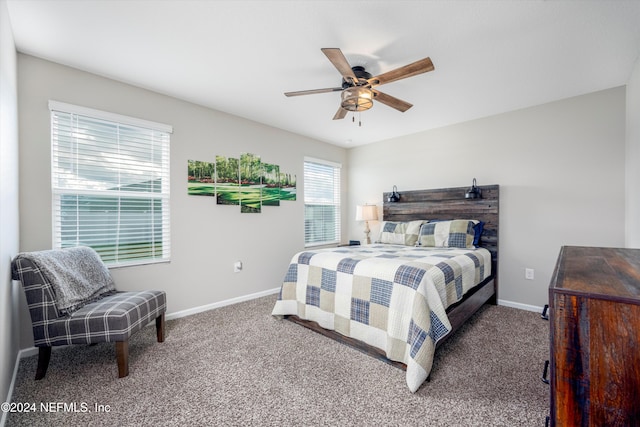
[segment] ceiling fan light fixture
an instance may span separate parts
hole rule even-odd
[[[322,48],[321,50],[326,56],[342,77],[341,86],[321,89],[285,92],[285,96],[289,97],[294,96],[335,92],[341,92],[341,100],[339,108],[332,120],[344,119],[349,112],[358,113],[371,109],[374,100],[403,113],[411,108],[412,104],[379,91],[378,86],[421,74],[434,70],[434,66],[429,56],[417,61],[381,74],[374,77],[361,66],[351,66],[342,52],[339,48]]]
[[[364,111],[370,109],[373,105],[373,98],[374,96],[372,90],[366,87],[355,86],[343,90],[341,94],[341,107],[346,110],[356,112]]]

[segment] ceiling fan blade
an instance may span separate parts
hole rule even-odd
[[[358,80],[349,64],[341,50],[338,48],[321,48],[322,51],[340,73],[347,82],[357,82]]]
[[[338,111],[336,113],[333,118],[333,120],[335,120],[344,119],[348,113],[348,111],[347,110],[342,108],[343,107],[339,107]]]
[[[378,101],[384,104],[401,112],[404,112],[413,106],[413,105],[407,102],[376,90],[371,90],[374,94],[374,100]]]
[[[376,86],[388,83],[420,74],[434,70],[434,65],[429,57],[428,57],[396,69],[371,78],[367,81],[373,86]]]
[[[341,87],[338,87],[334,88],[328,88],[320,89],[308,90],[300,91],[286,92],[284,93],[286,97],[305,95],[322,93],[335,92],[341,91],[344,89]]]

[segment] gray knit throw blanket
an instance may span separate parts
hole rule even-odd
[[[70,314],[87,304],[115,292],[115,285],[109,271],[95,250],[88,247],[76,247],[72,248],[60,249],[21,253],[20,256],[30,259],[37,265],[45,277],[51,284],[55,292],[57,309],[61,316]]]

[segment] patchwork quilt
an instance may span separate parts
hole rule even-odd
[[[436,343],[452,329],[445,309],[461,299],[467,291],[491,275],[491,254],[485,249],[429,248],[384,244],[343,247],[303,251],[293,256],[272,313],[273,316],[296,315],[303,319],[315,321],[322,327],[359,340],[383,350],[389,359],[407,364],[406,379],[410,392],[415,392],[427,377],[431,369]]]

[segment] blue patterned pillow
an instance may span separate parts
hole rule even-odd
[[[473,246],[478,247],[480,243],[480,238],[482,234],[484,227],[484,222],[480,221],[474,225],[474,233]]]

